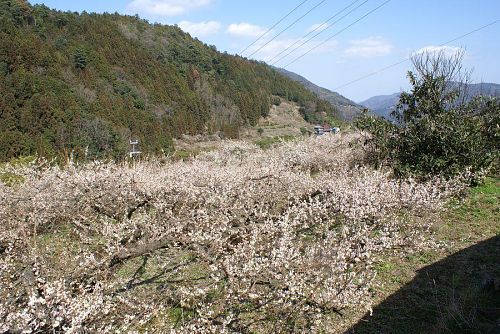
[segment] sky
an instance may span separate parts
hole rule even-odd
[[[43,3],[49,7],[60,10],[136,14],[150,21],[171,25],[175,24],[207,44],[215,45],[218,50],[264,61],[300,74],[316,84],[337,92],[357,102],[376,95],[391,94],[409,88],[406,72],[411,69],[411,63],[407,61],[383,71],[379,70],[408,58],[412,54],[425,50],[441,49],[450,54],[460,49],[465,49],[464,66],[473,70],[473,81],[478,82],[491,82],[500,83],[500,22],[452,43],[445,43],[487,24],[500,19],[500,0],[388,0],[303,0],[105,0],[31,0],[30,3]],[[379,73],[346,86],[345,84],[374,72]],[[267,32],[267,34],[248,48],[247,47]],[[286,14],[290,14],[273,28]],[[303,58],[296,59],[310,50]],[[282,56],[286,57],[275,64]]]

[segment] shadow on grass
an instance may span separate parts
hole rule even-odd
[[[372,316],[366,315],[354,326],[344,334],[373,333],[479,333],[496,334],[500,332],[500,235],[450,255],[444,259],[420,269],[414,279],[374,308]]]

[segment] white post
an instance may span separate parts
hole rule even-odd
[[[130,158],[134,158],[139,156],[141,153],[141,152],[137,150],[136,145],[140,144],[138,140],[130,140],[131,150],[129,153]]]

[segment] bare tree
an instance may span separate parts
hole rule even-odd
[[[463,67],[463,59],[465,55],[465,49],[459,49],[454,54],[450,54],[444,50],[434,51],[425,51],[414,54],[411,59],[415,71],[408,71],[408,77],[412,86],[411,92],[402,94],[397,108],[394,113],[395,118],[403,123],[407,123],[411,119],[418,118],[424,115],[432,115],[452,109],[462,109],[466,102],[468,97],[468,87],[471,82],[471,75],[472,71]]]

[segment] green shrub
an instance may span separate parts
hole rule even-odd
[[[24,178],[22,176],[15,174],[11,172],[4,172],[0,171],[0,182],[1,182],[7,186],[11,187],[24,182]]]
[[[268,149],[272,147],[274,145],[278,143],[284,142],[291,141],[295,139],[295,137],[290,135],[285,135],[281,136],[267,137],[257,140],[253,142],[262,149]]]
[[[8,162],[4,163],[0,163],[0,182],[9,187],[24,183],[24,177],[13,172],[8,170],[9,169],[5,167],[24,167],[29,165],[36,161],[37,158],[33,156],[24,156],[12,159]]]
[[[500,130],[499,124],[500,103],[498,99],[480,97],[466,103],[464,85],[453,83],[455,79],[461,76],[461,65],[462,53],[450,58],[441,53],[439,54],[420,54],[412,59],[417,73],[409,72],[408,76],[413,89],[409,92],[402,93],[397,108],[393,115],[398,122],[394,124],[382,119],[365,114],[356,121],[357,128],[370,133],[371,137],[366,142],[369,162],[379,165],[384,163],[392,165],[397,176],[416,175],[424,178],[435,175],[450,177],[463,172],[467,169],[474,173],[490,168],[498,159]]]
[[[272,100],[272,104],[276,106],[280,106],[281,105],[281,101],[280,97],[276,96],[273,96],[271,102]]]

